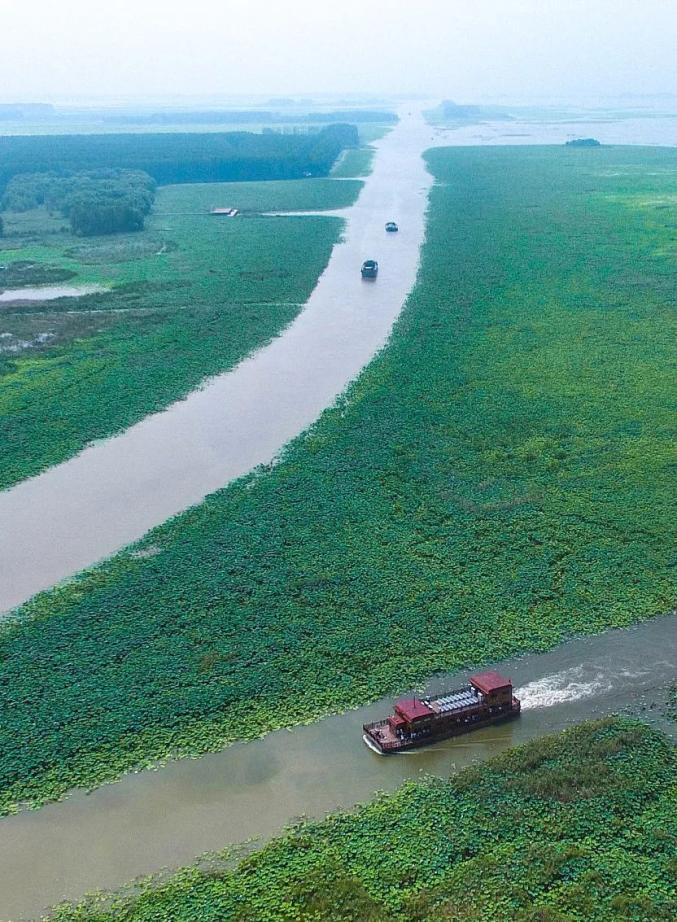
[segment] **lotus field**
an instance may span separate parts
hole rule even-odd
[[[228,742],[312,719],[409,687],[432,673],[488,663],[523,651],[548,649],[567,637],[629,624],[667,611],[675,595],[669,567],[674,525],[669,467],[673,458],[670,360],[674,337],[677,152],[667,149],[462,148],[433,150],[427,157],[435,178],[419,281],[386,347],[340,401],[271,468],[259,470],[149,534],[139,545],[24,606],[0,631],[3,682],[0,691],[0,807],[5,812],[58,797],[72,787],[94,785],[155,760],[219,748]],[[313,283],[311,271],[302,285],[275,278],[247,290],[253,299],[296,298]],[[302,246],[311,226],[302,224],[272,246]],[[547,867],[577,860],[548,850]],[[522,794],[511,792],[504,805],[519,812]],[[325,221],[326,235],[327,251],[337,227]],[[608,832],[606,806],[595,820]],[[373,808],[387,835],[388,817]],[[373,896],[375,878],[365,875],[364,884]]]
[[[90,901],[55,912],[55,922],[154,922],[161,917],[179,922],[298,922],[507,922],[658,922],[675,918],[676,908],[673,810],[676,779],[674,751],[664,736],[637,722],[614,720],[581,725],[555,737],[547,737],[449,779],[408,784],[351,814],[337,814],[320,823],[301,825],[233,867],[232,855],[216,856],[208,866],[188,868],[161,882],[150,880],[106,901]]]

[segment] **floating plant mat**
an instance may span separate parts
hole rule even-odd
[[[671,472],[673,408],[669,368],[673,345],[674,263],[658,253],[672,232],[659,211],[633,208],[617,198],[626,180],[598,172],[637,168],[632,190],[643,195],[674,190],[676,180],[655,167],[677,163],[677,151],[618,148],[575,152],[555,147],[433,150],[428,160],[440,184],[433,191],[419,283],[386,348],[352,387],[344,401],[289,447],[278,464],[244,479],[151,533],[145,542],[21,608],[17,622],[0,628],[1,704],[9,718],[0,724],[1,808],[58,797],[70,787],[93,785],[156,758],[201,752],[350,707],[412,685],[437,671],[451,671],[553,646],[566,637],[624,625],[669,610],[675,595],[669,568],[674,526]]]

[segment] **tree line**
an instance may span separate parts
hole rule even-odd
[[[311,134],[260,134],[248,132],[35,136],[0,136],[0,192],[15,175],[24,173],[70,175],[110,169],[111,163],[121,170],[147,173],[157,184],[210,181],[232,181],[300,178],[304,176],[326,176],[342,149],[358,145],[358,133],[355,125],[333,124]]]
[[[296,113],[292,112],[282,113],[264,110],[247,109],[245,110],[218,110],[184,111],[169,110],[147,114],[117,114],[104,117],[104,121],[111,124],[125,125],[182,124],[237,124],[304,125],[327,124],[343,122],[358,123],[376,123],[391,124],[398,121],[396,114],[390,111],[359,109],[319,112]]]

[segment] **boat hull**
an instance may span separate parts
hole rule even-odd
[[[389,755],[425,747],[458,736],[465,735],[479,729],[516,718],[520,713],[520,707],[517,705],[501,713],[489,715],[482,719],[475,720],[467,724],[457,724],[449,725],[430,735],[414,739],[400,739],[386,747],[382,746],[376,738],[369,733],[368,725],[364,727],[363,741],[371,750],[380,755]]]

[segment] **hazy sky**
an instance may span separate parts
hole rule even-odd
[[[4,100],[135,94],[296,94],[306,92],[423,92],[467,101],[485,94],[576,96],[600,94],[677,92],[677,0],[355,0],[128,0],[0,0],[0,95]]]

